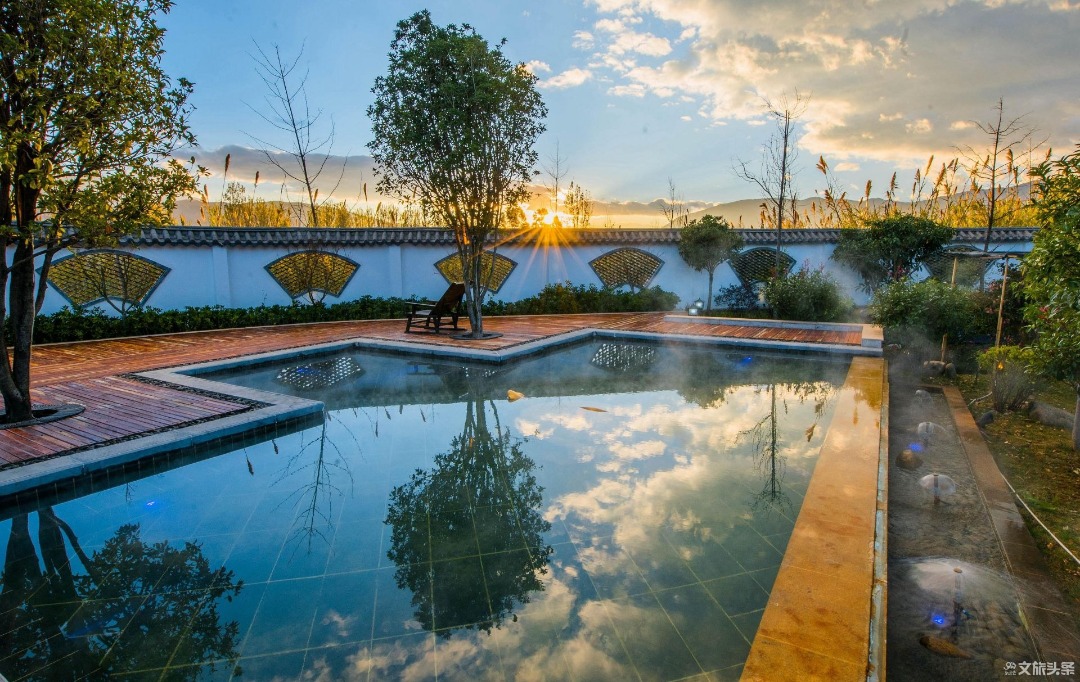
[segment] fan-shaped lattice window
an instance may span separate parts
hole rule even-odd
[[[772,279],[776,268],[776,250],[771,248],[755,248],[747,251],[741,252],[731,259],[732,268],[744,286],[749,288],[755,285]],[[795,259],[786,253],[781,251],[780,256],[780,275],[783,276],[790,272],[796,263]]]
[[[985,258],[985,254],[980,250],[968,245],[950,245],[929,258],[925,264],[933,278],[951,283],[954,261],[956,261],[956,285],[964,287],[974,287],[986,271],[991,261]]]
[[[103,250],[85,252],[54,262],[49,271],[48,280],[67,300],[78,308],[109,299],[139,306],[144,303],[169,272],[169,268],[147,259],[122,251]]]
[[[278,284],[293,298],[314,292],[320,292],[336,296],[340,295],[359,267],[359,265],[348,258],[328,252],[314,250],[291,253],[268,264],[265,268]]]
[[[663,265],[663,261],[650,253],[634,248],[621,248],[609,252],[591,261],[590,265],[605,286],[613,288],[624,285],[641,288],[646,287]]]
[[[277,382],[302,390],[311,390],[329,387],[353,377],[362,375],[365,371],[356,360],[350,357],[340,357],[334,359],[310,363],[286,368],[281,370],[276,377]]]
[[[481,256],[481,272],[485,275],[491,275],[488,284],[488,289],[493,292],[498,292],[509,277],[517,263],[506,256],[484,252]],[[456,253],[435,262],[435,267],[449,283],[464,282],[464,276],[460,258]]]

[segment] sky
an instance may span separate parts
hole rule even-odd
[[[507,0],[312,0],[303,3],[281,0],[181,0],[163,17],[166,72],[194,81],[192,127],[199,140],[199,161],[216,173],[206,181],[212,196],[219,191],[224,153],[233,152],[229,179],[250,182],[260,163],[260,140],[287,147],[289,141],[259,117],[269,110],[252,55],[277,46],[307,71],[307,97],[323,131],[334,130],[332,154],[350,161],[335,197],[357,200],[363,181],[375,188],[367,147],[372,135],[367,113],[375,78],[385,73],[395,23],[426,7],[437,24],[468,23],[492,43],[505,38],[504,55],[531,67],[549,112],[537,148],[543,166],[560,156],[567,176],[592,193],[602,211],[626,201],[629,213],[667,194],[669,177],[681,197],[697,206],[759,197],[758,190],[733,171],[741,161],[756,171],[774,127],[762,102],[791,100],[797,91],[808,102],[798,122],[800,136],[794,178],[800,197],[812,197],[827,185],[815,164],[824,157],[841,187],[857,197],[870,179],[878,197],[895,171],[904,193],[933,153],[936,165],[958,155],[958,147],[986,148],[989,139],[974,123],[995,121],[998,99],[1003,99],[1006,121],[1017,117],[1058,153],[1080,144],[1080,60],[1074,37],[1080,33],[1080,0],[554,0],[518,2]],[[270,170],[263,166],[260,192],[276,195]]]

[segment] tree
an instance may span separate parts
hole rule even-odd
[[[256,44],[258,56],[254,57],[258,73],[269,93],[266,99],[269,113],[255,112],[266,122],[290,138],[289,146],[283,147],[255,138],[260,143],[292,159],[293,165],[287,165],[268,149],[263,150],[268,162],[282,172],[286,178],[300,184],[304,192],[307,206],[307,216],[298,208],[298,222],[308,227],[318,227],[324,224],[320,220],[319,190],[316,185],[330,158],[335,132],[332,120],[329,131],[324,135],[316,132],[323,111],[312,112],[308,100],[306,90],[307,73],[300,77],[293,76],[303,54],[303,50],[292,60],[283,59],[279,45],[274,45],[272,56]],[[330,199],[328,195],[323,198],[323,204]],[[330,194],[338,188],[336,183]]]
[[[375,138],[369,145],[380,175],[378,186],[383,193],[414,198],[453,231],[467,289],[466,300],[473,338],[484,337],[481,307],[492,275],[482,267],[482,256],[487,246],[497,247],[496,237],[514,207],[529,198],[528,182],[537,159],[533,144],[544,129],[542,121],[547,111],[535,86],[537,79],[523,64],[513,65],[501,52],[502,43],[493,49],[470,25],[436,27],[426,9],[399,23],[392,43],[388,75],[378,77],[372,91],[376,101],[368,108]]]
[[[688,222],[689,211],[681,195],[677,194],[676,187],[672,178],[668,176],[668,196],[660,200],[661,210],[665,218],[669,224],[669,228],[680,227],[685,227]]]
[[[584,189],[572,180],[567,191],[564,204],[573,228],[588,228],[592,216],[593,204],[590,191]]]
[[[559,216],[560,189],[562,181],[568,173],[565,157],[561,155],[559,142],[557,140],[554,154],[548,157],[547,163],[542,166],[547,179],[546,187],[549,191],[553,204],[553,224],[560,225],[561,221]]]
[[[717,267],[734,256],[743,245],[743,241],[726,220],[707,215],[693,221],[686,227],[681,230],[678,246],[679,254],[688,265],[697,271],[708,271],[708,292],[706,309],[711,311],[714,274]]]
[[[775,216],[776,246],[776,258],[774,278],[779,277],[781,270],[781,234],[784,224],[785,209],[788,202],[794,207],[797,202],[797,194],[792,183],[794,166],[797,159],[797,145],[799,136],[796,126],[797,119],[806,111],[809,101],[796,90],[792,101],[786,95],[775,103],[765,98],[764,103],[768,116],[775,120],[776,130],[764,147],[759,171],[752,171],[745,161],[737,160],[735,170],[739,177],[758,186]]]
[[[192,84],[183,78],[173,82],[161,68],[163,31],[155,16],[170,9],[172,0],[7,0],[0,7],[0,248],[0,314],[7,324],[0,338],[0,386],[8,423],[31,419],[30,376],[31,342],[35,317],[43,303],[53,255],[70,246],[104,246],[147,223],[169,223],[176,196],[195,191],[195,178],[170,155],[182,145],[195,143],[187,122]]]
[[[971,193],[976,197],[983,192],[985,182],[986,202],[986,229],[984,241],[984,253],[989,251],[992,230],[998,223],[998,214],[1002,203],[1012,204],[1012,210],[1022,205],[1017,193],[1020,176],[1025,170],[1015,162],[1015,152],[1031,144],[1035,129],[1023,123],[1023,116],[1005,121],[1003,97],[998,100],[995,119],[988,122],[972,121],[975,126],[989,138],[988,148],[979,151],[968,145],[961,151],[966,160],[967,173],[971,181]],[[1040,141],[1032,147],[1042,146]]]
[[[1030,302],[1024,313],[1037,334],[1034,345],[1037,362],[1046,373],[1071,383],[1077,392],[1076,413],[1080,414],[1080,283],[1080,145],[1073,152],[1055,161],[1044,163],[1032,171],[1036,181],[1036,197],[1034,202],[1044,225],[1035,235],[1033,250],[1024,258],[1023,273],[1025,286]],[[1074,415],[1072,438],[1074,449],[1080,450],[1080,420]]]
[[[858,273],[863,281],[863,288],[868,292],[872,292],[887,283],[906,280],[929,258],[940,251],[953,238],[953,230],[927,219],[905,214],[895,214],[889,217],[870,220],[866,228],[843,228],[830,258],[850,267]]]

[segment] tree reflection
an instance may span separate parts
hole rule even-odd
[[[178,548],[164,542],[149,545],[141,540],[138,524],[124,524],[94,554],[87,556],[70,527],[47,506],[39,511],[38,548],[34,545],[27,513],[12,518],[0,591],[0,626],[5,634],[0,649],[5,674],[14,679],[102,679],[121,672],[169,668],[169,679],[195,679],[203,670],[197,665],[237,659],[238,622],[219,623],[218,599],[230,600],[242,590],[242,582],[223,568],[212,569],[198,544],[189,542]],[[77,573],[71,563],[77,558],[86,573]],[[69,558],[65,538],[76,557]]]
[[[767,388],[769,395],[769,411],[755,425],[739,434],[735,440],[748,439],[754,453],[755,463],[764,480],[763,488],[755,496],[751,506],[753,510],[774,511],[790,515],[793,511],[790,499],[784,490],[783,481],[786,470],[786,458],[780,454],[781,439],[778,409],[778,402],[782,405],[784,415],[788,413],[787,397],[778,401],[777,392],[778,384],[772,382]],[[812,399],[814,406],[814,415],[810,425],[803,431],[808,443],[815,435],[821,419],[826,414],[828,402],[835,391],[835,386],[827,382],[801,382],[783,385],[784,392],[802,403]]]
[[[424,628],[448,638],[455,627],[489,631],[509,617],[516,621],[515,608],[530,601],[530,593],[543,589],[542,580],[552,548],[544,543],[543,535],[551,526],[541,515],[542,491],[533,473],[536,464],[521,451],[524,440],[511,438],[509,430],[502,430],[494,404],[489,402],[495,422],[490,428],[484,402],[482,386],[474,385],[469,389],[464,430],[452,440],[450,451],[436,456],[432,469],[415,471],[409,482],[392,490],[387,522],[392,528],[392,544],[387,555],[397,566],[395,577],[398,587],[411,590],[415,616]]]

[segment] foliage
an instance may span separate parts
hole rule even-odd
[[[0,385],[9,421],[30,417],[30,350],[35,315],[44,301],[46,280],[53,256],[69,245],[101,246],[114,243],[118,237],[148,223],[167,224],[178,195],[194,191],[195,181],[184,166],[169,157],[181,145],[195,144],[187,122],[192,84],[182,78],[174,82],[162,69],[164,31],[157,23],[157,15],[171,9],[171,0],[7,0],[0,4],[0,183],[0,225],[11,226],[0,233],[0,252],[5,256],[0,272],[0,317],[12,320],[0,345]]]
[[[999,307],[1002,311],[1002,339],[1004,343],[1028,345],[1034,338],[1024,316],[1024,311],[1029,301],[1022,268],[1018,268],[1014,260],[1010,260],[1008,279],[1005,285],[1005,303],[1001,307],[1001,293],[1003,280],[1000,276],[1004,268],[998,267],[998,278],[990,281],[986,286],[985,291],[973,291],[969,293],[973,301],[976,312],[976,319],[972,331],[977,334],[982,334],[992,337],[996,336],[997,319]]]
[[[211,205],[204,192],[201,209],[208,220],[210,226],[233,227],[290,227],[293,220],[280,202],[271,202],[248,194],[244,185],[237,182],[229,182],[218,203]],[[257,174],[255,187],[257,190],[258,180]]]
[[[990,385],[994,410],[999,412],[1016,411],[1026,402],[1036,388],[1031,369],[1034,359],[1034,354],[1031,348],[1022,348],[1017,346],[1004,345],[984,351],[978,355],[979,369],[991,375]]]
[[[573,285],[567,282],[547,285],[538,295],[513,302],[492,301],[485,306],[485,313],[498,315],[547,314],[665,311],[673,310],[679,300],[677,295],[655,286],[631,292],[621,291],[608,288],[598,288],[594,285]]]
[[[528,185],[538,155],[533,148],[547,111],[535,87],[537,79],[523,64],[514,65],[501,53],[501,44],[493,49],[470,25],[437,27],[426,9],[399,23],[390,49],[388,74],[378,77],[372,90],[376,99],[368,110],[375,139],[368,145],[380,174],[379,189],[386,194],[416,199],[423,208],[453,230],[467,286],[467,305],[473,335],[482,335],[482,304],[487,292],[480,257],[506,221],[508,209],[530,198]]]
[[[565,209],[571,220],[571,227],[584,229],[589,227],[593,209],[593,203],[590,192],[584,189],[572,180],[565,198]]]
[[[1026,316],[1037,336],[1034,345],[1039,366],[1047,374],[1071,383],[1077,391],[1077,410],[1080,411],[1080,289],[1080,144],[1072,153],[1038,167],[1033,173],[1038,180],[1035,205],[1045,226],[1035,235],[1033,249],[1024,261],[1023,272],[1030,303],[1026,310]],[[1080,419],[1076,419],[1072,434],[1074,449],[1080,449]]]
[[[974,300],[967,291],[952,288],[949,284],[933,279],[918,282],[904,281],[892,282],[874,292],[869,309],[871,320],[885,328],[886,339],[890,342],[908,344],[924,341],[940,342],[942,336],[947,334],[952,341],[962,341],[970,336],[975,326],[976,309]]]
[[[748,311],[760,308],[759,295],[753,289],[740,284],[735,284],[722,288],[713,300],[717,307],[728,311]]]
[[[900,281],[909,277],[930,257],[942,249],[953,238],[953,231],[930,220],[910,215],[896,215],[870,221],[865,228],[854,228],[842,230],[831,258],[854,269],[863,280],[863,286],[866,291],[872,292],[888,282]]]
[[[844,321],[852,311],[853,303],[842,294],[840,287],[834,278],[822,269],[808,269],[804,267],[798,271],[772,280],[765,285],[764,292],[765,301],[777,319],[809,321]]]
[[[711,215],[706,215],[691,222],[686,227],[681,229],[678,245],[679,254],[688,265],[696,271],[708,271],[708,284],[707,309],[711,309],[714,274],[717,267],[734,256],[743,245],[743,240],[724,218],[718,218]]]

